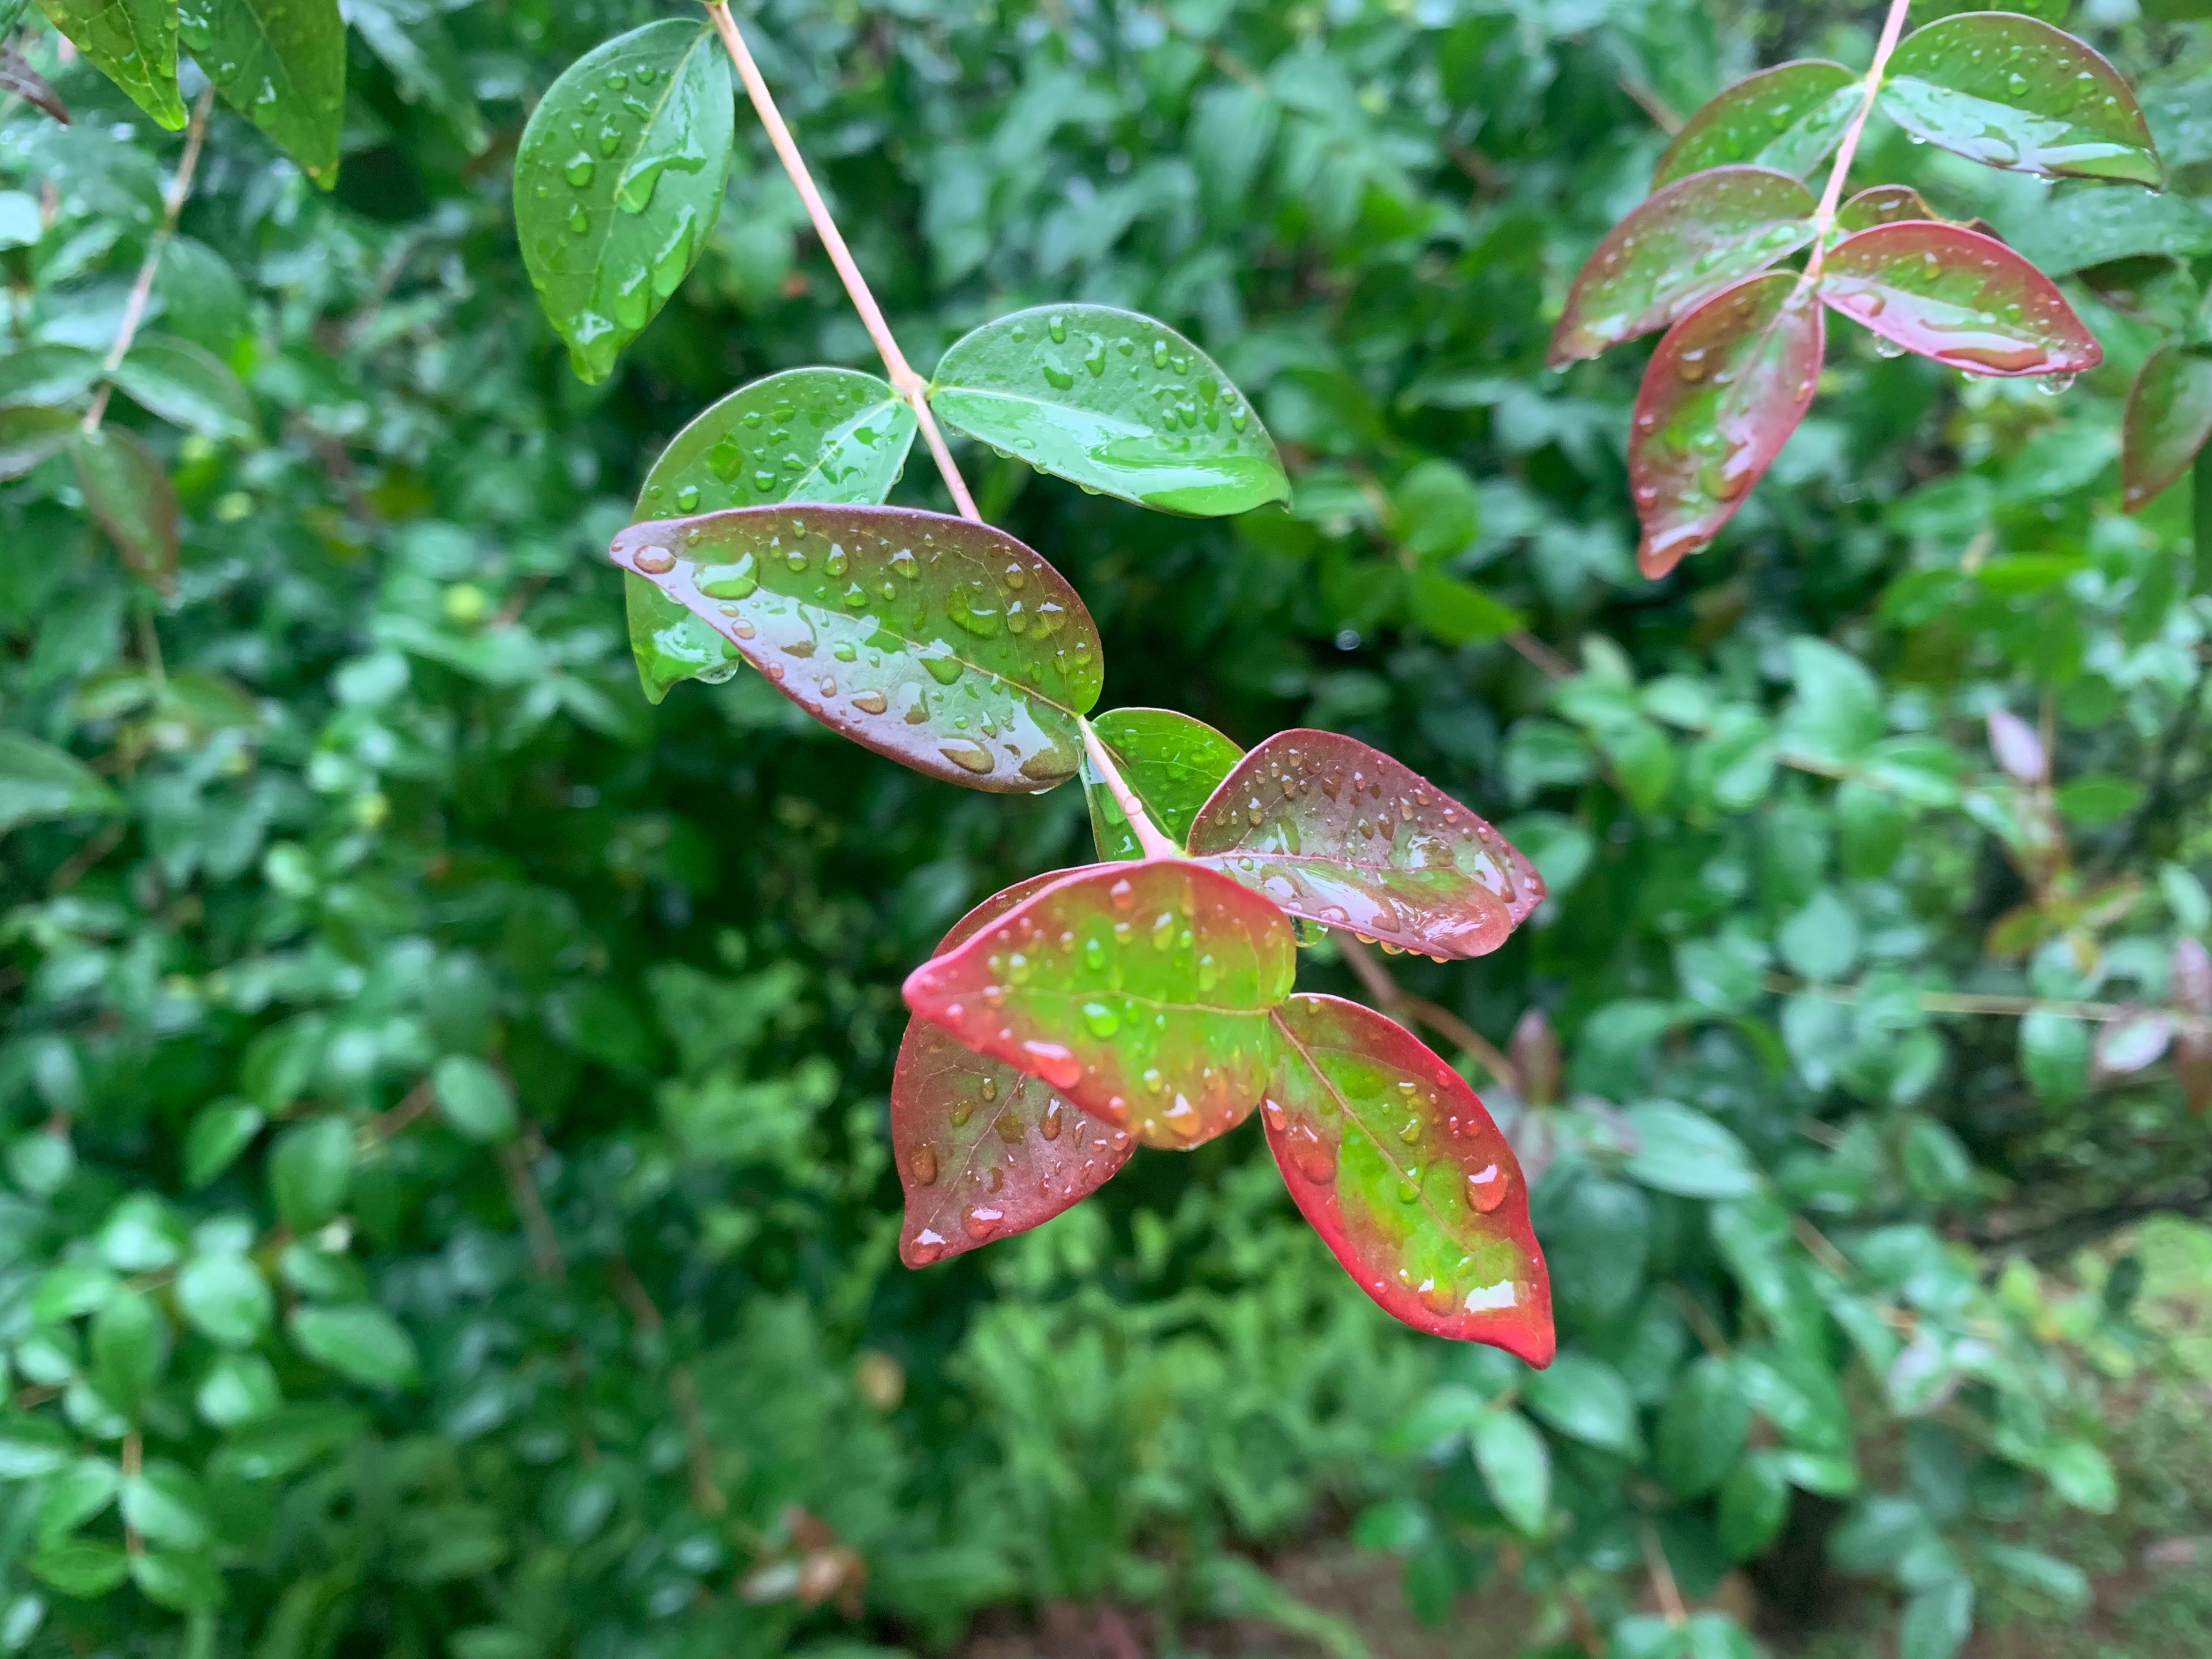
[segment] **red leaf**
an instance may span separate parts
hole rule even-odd
[[[1755,167],[1724,167],[1691,175],[1660,189],[1628,215],[1600,244],[1575,280],[1552,337],[1547,361],[1554,368],[1597,355],[1613,344],[1662,327],[1749,273],[1763,269],[1811,240],[1814,201],[1802,182],[1785,173]]]
[[[2124,419],[2123,453],[2124,495],[2126,510],[2134,513],[2180,479],[2212,434],[2212,356],[2169,342],[2157,349],[2145,362],[2130,391]]]
[[[1316,730],[1292,730],[1271,737],[1242,759],[1200,810],[1188,842],[1191,854],[1298,915],[1403,948],[1439,957],[1468,957],[1494,951],[1545,896],[1534,867],[1486,823],[1394,758],[1353,738]]]
[[[1163,860],[1091,867],[1046,884],[952,950],[915,969],[903,988],[908,1007],[978,1051],[1046,1080],[1079,1108],[1147,1144],[1186,1150],[1235,1126],[1257,1101],[1274,1059],[1269,1012],[1289,993],[1295,974],[1295,943],[1287,919],[1273,906],[1219,873],[1189,861]]]
[[[2102,349],[2050,280],[2001,241],[1960,226],[1936,221],[1899,221],[1854,234],[1830,252],[1818,283],[1821,299],[1828,305],[1901,347],[1968,372],[1990,375],[2075,374],[2097,366]]]
[[[71,443],[76,471],[88,509],[116,544],[127,566],[164,587],[173,577],[179,552],[179,506],[176,491],[159,460],[137,435],[122,428],[104,427],[77,434]]]
[[[1733,514],[1802,418],[1818,378],[1823,344],[1821,313],[1796,273],[1773,272],[1752,278],[1715,297],[1682,320],[1662,339],[1646,370],[1638,398],[1629,453],[1631,478],[1644,535],[1638,562],[1646,575],[1657,578],[1711,539]]]
[[[1841,64],[1818,59],[1788,62],[1755,73],[1726,88],[1689,117],[1655,167],[1654,188],[1698,172],[1731,163],[1754,164],[1802,177],[1833,150],[1856,110],[1862,92],[1863,78]]]
[[[1363,1290],[1395,1318],[1431,1334],[1498,1346],[1542,1368],[1555,1351],[1547,1271],[1528,1217],[1526,1182],[1510,1147],[1465,1080],[1410,1034],[1374,1011],[1330,996],[1295,995],[1275,1013],[1283,1054],[1262,1112],[1270,1146],[1297,1207]]]

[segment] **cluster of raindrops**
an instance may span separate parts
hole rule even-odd
[[[647,483],[642,497],[647,516],[680,515],[781,501],[797,491],[811,472],[833,489],[884,470],[879,453],[894,447],[902,453],[911,437],[910,421],[884,388],[871,396],[869,381],[839,372],[801,371],[821,380],[794,396],[779,396],[763,406],[763,387],[747,387],[705,413],[678,438]]]

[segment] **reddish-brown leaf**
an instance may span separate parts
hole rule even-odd
[[[1352,738],[1312,729],[1278,732],[1245,757],[1212,793],[1191,826],[1189,853],[1296,915],[1412,951],[1447,957],[1474,957],[1494,951],[1545,896],[1534,867],[1488,823],[1392,757]]]
[[[1761,270],[1811,240],[1814,202],[1802,182],[1788,174],[1757,167],[1732,166],[1700,172],[1664,186],[1632,210],[1601,243],[1576,278],[1551,341],[1547,360],[1554,367],[1598,355],[1609,346],[1664,326],[1749,273]]]
[[[1737,508],[1802,418],[1818,379],[1824,337],[1820,310],[1796,274],[1774,271],[1752,278],[1709,301],[1675,325],[1662,341],[1645,372],[1637,401],[1629,451],[1631,477],[1644,535],[1638,562],[1646,575],[1657,577],[1710,541]]]
[[[1924,219],[1881,224],[1845,238],[1830,252],[1818,284],[1825,303],[1905,349],[1968,372],[1990,375],[2075,374],[2101,362],[2102,349],[2050,280],[2002,242],[1961,226]]]
[[[1091,867],[1047,884],[957,947],[915,970],[903,988],[908,1008],[977,1050],[1045,1080],[1080,1109],[1147,1144],[1186,1150],[1234,1126],[1256,1104],[1273,1060],[1273,1028],[1267,1015],[1289,993],[1295,974],[1295,943],[1288,921],[1276,907],[1218,872],[1190,861],[1164,860]]]
[[[2171,342],[2159,347],[2146,361],[2130,391],[2124,424],[2123,470],[2125,509],[2136,512],[2180,479],[2212,434],[2212,355]]]
[[[1497,1345],[1541,1368],[1555,1351],[1547,1271],[1528,1216],[1526,1185],[1514,1152],[1466,1081],[1409,1033],[1372,1010],[1329,996],[1297,995],[1275,1012],[1282,1054],[1262,1109],[1267,1139],[1296,1204],[1361,1288],[1398,1320],[1435,1335]]]

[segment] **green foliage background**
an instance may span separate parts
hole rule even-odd
[[[1297,503],[1224,525],[1152,517],[969,452],[983,507],[1073,579],[1109,637],[1109,704],[1172,703],[1247,742],[1303,722],[1373,740],[1500,822],[1545,867],[1555,899],[1497,957],[1396,975],[1497,1041],[1539,1006],[1566,1042],[1565,1090],[1485,1095],[1549,1163],[1535,1196],[1565,1351],[1553,1373],[1412,1335],[1370,1306],[1293,1212],[1255,1133],[1135,1164],[1100,1196],[1038,1232],[918,1275],[900,1268],[884,1103],[902,973],[966,906],[1018,876],[1089,855],[1080,796],[984,799],[917,778],[812,727],[753,674],[644,701],[604,550],[659,447],[698,406],[769,370],[872,358],[749,118],[727,202],[700,268],[605,386],[580,385],[529,295],[510,224],[508,166],[530,103],[585,50],[674,7],[362,0],[353,21],[343,173],[325,196],[245,123],[220,112],[148,325],[228,362],[255,416],[113,406],[176,480],[185,552],[167,587],[125,568],[59,457],[0,487],[6,1146],[0,1308],[15,1407],[0,1418],[0,1646],[43,1652],[541,1655],[934,1652],[981,1607],[1071,1598],[1273,1620],[1352,1652],[1357,1636],[1288,1600],[1254,1557],[1349,1522],[1431,1618],[1516,1563],[1544,1641],[1606,1633],[1618,1655],[1747,1651],[1724,1614],[1675,1629],[1639,1606],[1655,1552],[1696,1599],[1738,1558],[1784,1598],[1821,1556],[1899,1595],[1907,1659],[1947,1656],[1993,1589],[2064,1607],[2081,1576],[2007,1530],[2038,1504],[2112,1507],[2095,1389],[2144,1352],[2124,1276],[2069,1300],[2030,1267],[2142,1212],[2204,1204],[2205,1129],[2162,1068],[2091,1078],[2097,1009],[2163,1002],[2173,940],[2203,933],[2203,604],[2185,485],[2136,520],[2118,513],[2118,400],[2143,355],[2197,318],[2212,161],[2207,24],[2075,17],[2142,80],[2176,193],[2046,189],[1873,136],[1866,153],[2063,270],[2108,361],[2062,399],[1877,356],[1838,325],[1824,401],[1719,547],[1658,586],[1638,579],[1622,454],[1636,357],[1545,374],[1543,338],[1580,258],[1643,191],[1670,110],[1792,52],[1866,61],[1873,17],[1840,8],[1708,9],[1680,0],[769,4],[753,39],[911,357],[1014,307],[1066,297],[1133,306],[1184,327],[1255,398],[1293,467]],[[82,406],[54,345],[106,349],[179,145],[42,33],[30,48],[77,118],[0,110],[0,256],[9,285],[0,405]],[[2030,891],[2038,803],[1990,762],[1980,722],[2002,705],[2050,734],[2069,872]],[[1324,951],[1303,982],[1358,989]]]

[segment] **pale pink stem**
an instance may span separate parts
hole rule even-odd
[[[1824,264],[1827,237],[1834,224],[1851,161],[1884,80],[1887,64],[1900,38],[1911,0],[1892,0],[1871,65],[1865,78],[1860,103],[1841,142],[1814,218],[1813,244],[1805,274],[1808,279],[1818,276]]]
[[[1147,859],[1179,858],[1183,853],[1158,829],[1119,771],[1111,757],[1087,720],[1079,721],[1086,753],[1127,821]]]
[[[927,382],[908,365],[818,190],[725,0],[706,0],[706,9],[745,87],[748,95],[848,294],[884,363],[890,383],[913,410],[934,461],[962,516],[975,523],[983,521],[927,401]]]

